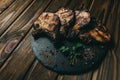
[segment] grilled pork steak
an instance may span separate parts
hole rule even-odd
[[[101,24],[100,22],[96,21],[94,23],[90,23],[94,25],[89,26],[88,24],[89,27],[93,27],[89,30],[84,32],[80,31],[79,35],[79,39],[84,42],[90,43],[90,42],[94,43],[93,42],[105,43],[110,41],[111,37],[109,32],[106,27]]]
[[[59,9],[56,13],[56,15],[58,15],[60,19],[61,25],[60,30],[60,34],[63,34],[61,35],[66,36],[69,29],[73,22],[74,22],[75,16],[73,11],[69,9],[63,8]]]
[[[86,10],[75,10],[75,18],[76,20],[74,26],[73,25],[72,30],[71,28],[68,34],[68,38],[71,38],[77,36],[80,31],[80,29],[86,27],[87,23],[88,25],[91,19],[90,17],[90,13]]]
[[[58,35],[59,34],[59,30],[58,32],[60,26],[60,22],[59,18],[56,14],[48,12],[45,12],[40,15],[40,16],[34,23],[35,26],[39,26],[35,29],[40,30],[41,29],[43,31],[47,33],[53,38],[55,39]]]
[[[60,40],[61,36],[64,37],[64,38],[61,38],[63,39],[65,38],[66,39],[72,39],[70,40],[80,39],[78,40],[86,43],[92,43],[90,42],[95,43],[93,42],[105,43],[110,41],[111,37],[108,31],[105,26],[104,26],[99,22],[92,18],[91,17],[90,13],[86,10],[76,10],[74,11],[69,9],[63,8],[59,9],[56,13],[47,12],[43,12],[40,16],[34,23],[34,25],[37,32],[37,30],[41,31],[41,30],[47,34],[54,39],[58,38],[57,40],[61,41]],[[74,25],[71,24],[74,23]],[[60,35],[60,38],[57,37],[59,37]]]

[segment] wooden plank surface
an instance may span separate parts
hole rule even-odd
[[[32,66],[29,71],[28,71],[26,76],[25,79],[26,80],[35,80],[33,79],[40,80],[56,80],[57,78],[57,76],[58,74],[54,72],[48,70],[40,64],[39,64],[38,60],[35,60],[34,64]]]
[[[5,33],[1,35],[3,36],[0,36],[0,42],[1,40],[0,47],[1,45],[0,53],[1,57],[0,58],[1,60],[0,65],[2,64],[9,54],[13,51],[15,47],[21,40],[26,34],[29,30],[30,28],[30,26],[23,26],[25,25],[30,21],[28,20],[32,20],[31,19],[35,14],[39,8],[41,6],[42,6],[43,1],[38,1],[40,0],[36,1],[34,0],[28,7],[17,19],[18,20],[14,20],[16,21],[5,31],[7,32],[3,32]],[[14,38],[17,38],[18,42],[15,43],[14,42],[13,38],[14,39],[17,40]],[[11,45],[14,43],[14,46],[11,48],[10,44]],[[48,1],[43,2],[46,3],[46,4],[50,2]],[[44,10],[44,8],[40,8],[40,10]],[[39,16],[40,13],[36,14]],[[44,5],[44,7],[46,6],[48,5]],[[18,37],[19,35],[19,39]]]
[[[9,29],[11,30],[7,30],[0,38],[1,39],[1,45],[7,45],[5,47],[4,49],[4,46],[3,47],[3,49],[1,49],[1,65],[2,65],[0,69],[0,80],[9,79],[16,80],[21,79],[19,80],[23,79],[26,72],[29,68],[34,60],[34,57],[31,50],[29,38],[30,34],[28,34],[27,33],[28,33],[31,28],[32,23],[33,23],[40,14],[40,12],[42,12],[50,2],[50,0],[49,1],[47,0],[46,1],[34,0],[34,2],[30,4],[30,5],[11,26]],[[2,38],[6,36],[8,37],[8,33],[10,37],[11,36],[12,37],[7,38],[7,40],[3,39]],[[12,47],[8,44],[10,44],[15,47],[13,47],[11,48]],[[6,54],[6,49],[8,46],[7,52]],[[16,25],[19,25],[15,27],[14,27],[16,23]],[[12,53],[10,56],[11,51]],[[42,7],[42,8],[39,7],[43,6]],[[25,36],[27,34],[26,38]],[[2,41],[2,40],[6,40],[4,41]],[[15,43],[12,42],[16,41],[15,42]],[[26,51],[24,50],[25,48],[26,50]],[[26,21],[21,21],[24,20]],[[17,35],[12,35],[15,34]],[[19,68],[18,66],[19,63]],[[17,29],[17,33],[16,31]],[[15,48],[15,52],[14,50]],[[4,62],[5,60],[5,64]],[[44,5],[45,4],[47,5]],[[2,43],[3,42],[5,43]],[[9,49],[10,48],[10,51]],[[21,53],[23,54],[20,54]],[[10,63],[12,64],[9,64]],[[19,69],[21,70],[18,70]],[[9,77],[6,77],[7,76]]]
[[[119,29],[120,23],[120,1],[118,0],[67,0],[5,0],[7,1],[1,0],[0,3],[0,11],[2,11],[0,15],[0,80],[9,80],[7,79],[14,80],[64,80],[119,80],[120,78],[120,53],[119,55],[120,49],[120,36],[119,38],[120,31],[120,27]],[[81,7],[83,7],[89,9],[92,16],[96,17],[99,20],[109,29],[113,38],[114,45],[113,49],[109,51],[107,56],[100,67],[95,71],[91,71],[91,72],[79,75],[60,75],[54,72],[48,70],[41,65],[36,59],[33,54],[30,44],[29,36],[31,35],[32,30],[31,26],[33,23],[37,18],[43,11],[48,11],[53,12],[57,11],[57,10],[62,7],[66,7],[72,9],[77,9]],[[1,6],[1,5],[5,5],[6,7]]]
[[[112,1],[114,0],[107,0],[103,1],[101,0],[101,2],[97,2],[95,3],[98,7],[100,4],[100,7],[95,10],[94,9],[95,8],[97,7],[93,7],[94,14],[95,16],[96,14],[96,18],[98,15],[98,19],[102,19],[101,20],[106,26],[110,31],[114,40],[112,41],[116,44],[114,44],[114,48],[119,45],[118,41],[115,40],[118,40],[119,36],[118,34],[119,32],[119,28],[117,22],[118,24],[117,20],[118,21],[120,22],[118,19],[120,18],[117,16],[120,16],[118,12],[119,8],[118,9],[119,3],[119,1],[117,0]],[[116,54],[119,54],[117,53],[116,53],[115,49],[111,50],[110,50],[105,60],[102,64],[100,68],[98,70],[93,73],[93,79],[100,80],[119,80],[120,78],[119,79],[119,74],[117,74],[117,67],[119,67],[117,62],[117,58]],[[116,26],[117,28],[115,31]],[[98,12],[95,12],[96,11]]]
[[[16,0],[0,0],[0,14],[7,8],[8,8],[10,4],[11,4]]]
[[[0,72],[0,80],[8,80],[6,79],[15,80],[22,80],[22,79],[24,76],[27,70],[31,64],[34,59],[34,55],[33,55],[31,50],[27,50],[31,47],[27,45],[30,45],[29,39],[25,39],[27,38],[31,35],[27,35],[27,37],[25,37],[25,38],[16,49],[7,60],[3,66],[1,67]],[[19,47],[20,46],[22,47]]]
[[[1,23],[0,30],[0,35],[2,35],[5,31],[5,30],[9,28],[9,26],[17,19],[15,18],[19,18],[17,17],[21,15],[21,11],[22,13],[26,8],[27,7],[28,7],[31,2],[35,0],[29,0],[21,1],[23,0],[18,0],[16,1],[7,9],[0,15],[0,25]]]

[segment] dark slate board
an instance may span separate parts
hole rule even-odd
[[[68,58],[61,53],[59,51],[57,54],[51,55],[53,54],[49,51],[53,50],[57,50],[56,49],[52,42],[46,37],[41,37],[37,39],[33,39],[35,38],[32,36],[29,38],[31,39],[31,43],[33,50],[34,54],[41,64],[48,69],[49,69],[56,72],[60,74],[66,74],[71,75],[72,73],[72,75],[84,73],[89,71],[94,70],[97,68],[98,68],[102,61],[105,57],[107,53],[107,49],[105,48],[100,47],[102,46],[95,46],[97,45],[92,46],[84,45],[86,47],[91,50],[91,51],[95,53],[95,54],[92,59],[83,59],[79,61],[73,65],[72,66],[68,63],[70,63],[68,59]]]

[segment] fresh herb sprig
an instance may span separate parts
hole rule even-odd
[[[83,44],[79,43],[75,43],[71,46],[63,46],[59,49],[62,53],[66,55],[67,53],[67,57],[70,61],[70,64],[73,65],[77,62],[77,57],[81,57],[82,54],[79,52],[78,51],[79,48],[83,46]]]

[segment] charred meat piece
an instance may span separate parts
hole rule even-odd
[[[86,33],[79,33],[78,38],[79,36],[80,41],[81,41],[85,43],[90,43],[94,41],[88,32]]]
[[[34,26],[37,27],[34,29],[39,30],[41,30],[47,33],[54,39],[56,38],[59,32],[60,22],[59,18],[56,14],[48,12],[43,12],[45,13],[42,13],[38,19],[34,22]]]
[[[94,28],[86,32],[81,33],[83,32],[81,31],[80,30],[79,36],[80,40],[87,43],[93,42],[97,42],[104,43],[109,42],[111,38],[110,34],[105,26],[104,26],[100,23],[96,21],[97,22],[92,24],[94,24]]]
[[[59,17],[61,22],[61,25],[65,26],[69,26],[70,24],[73,20],[74,16],[74,12],[72,10],[64,8],[59,9],[56,13]]]
[[[89,32],[90,36],[97,41],[102,43],[109,42],[111,37],[110,35],[104,26],[100,26],[102,27],[95,28]]]
[[[79,34],[80,29],[86,27],[87,24],[89,24],[91,19],[90,14],[87,10],[81,10],[83,11],[77,10],[75,12],[75,16],[76,20],[75,24],[69,32],[68,35],[68,37],[72,37],[77,36],[78,32]]]
[[[53,39],[54,39],[59,42],[60,41],[62,40],[60,39],[66,39],[71,41],[75,40],[79,40],[86,43],[92,43],[96,42],[103,43],[109,42],[111,38],[110,34],[106,28],[106,27],[102,25],[99,21],[97,21],[93,18],[91,18],[90,13],[86,10],[79,10],[73,11],[69,9],[63,8],[62,8],[55,13],[47,12],[43,12],[40,16],[34,23],[35,32],[33,33],[37,34],[37,32],[44,33],[51,37]],[[73,24],[75,25],[72,25]]]
[[[60,33],[63,35],[66,35],[68,30],[73,22],[74,22],[75,16],[73,11],[69,9],[63,8],[59,9],[56,13],[56,15],[58,15],[60,19],[61,25],[60,29]]]
[[[90,17],[90,13],[86,10],[81,11],[77,10],[75,12],[76,22],[74,26],[73,25],[73,29],[78,30],[83,27],[89,23],[91,18]]]

